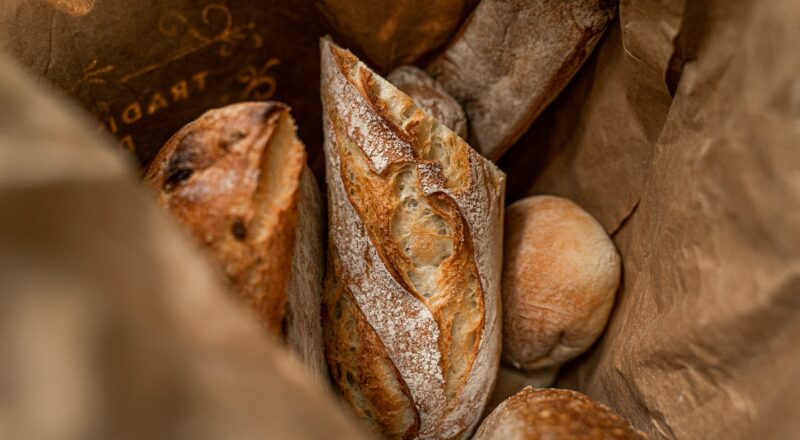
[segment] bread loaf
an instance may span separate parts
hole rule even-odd
[[[595,402],[585,395],[575,391],[554,389],[536,389],[528,387],[511,397],[499,405],[483,422],[473,440],[636,440],[647,439],[644,434],[634,429],[630,424],[604,405]]]
[[[414,103],[453,131],[464,140],[467,136],[467,123],[465,114],[459,103],[451,96],[432,78],[423,70],[414,66],[407,65],[398,67],[389,74],[386,79],[412,99]]]
[[[329,265],[326,277],[324,322],[326,354],[334,381],[355,412],[377,432],[388,438],[465,438],[473,431],[496,377],[500,348],[499,297],[501,260],[504,174],[446,127],[417,107],[409,97],[367,68],[355,56],[324,38],[321,43],[322,91],[329,208]]]
[[[145,181],[157,191],[158,200],[193,237],[207,249],[224,270],[234,290],[257,314],[264,326],[279,339],[287,339],[305,362],[318,373],[325,371],[319,311],[322,281],[322,215],[319,191],[307,167],[304,147],[295,134],[295,127],[287,106],[274,102],[237,104],[209,111],[174,135],[162,149],[147,171]],[[291,317],[286,321],[287,299]]]
[[[427,69],[447,91],[461,103],[468,117],[470,127],[469,142],[486,157],[496,160],[523,134],[538,115],[561,91],[591,52],[609,21],[613,18],[617,2],[612,0],[559,1],[555,0],[482,0],[445,51],[430,63]]]
[[[550,196],[537,196],[524,199],[509,206],[507,211],[503,277],[503,360],[518,368],[529,369],[557,367],[581,353],[591,345],[604,328],[613,304],[620,277],[620,258],[614,246],[602,227],[593,217],[569,200]]]
[[[479,0],[442,0],[422,3],[415,0],[375,0],[356,2],[333,0],[318,0],[313,3],[326,19],[328,27],[338,40],[363,56],[381,71],[388,71],[399,65],[415,63],[417,59],[446,44],[474,5]]]

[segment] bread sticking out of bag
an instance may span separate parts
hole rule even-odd
[[[387,438],[467,438],[477,424],[496,377],[500,346],[500,283],[505,175],[444,125],[418,107],[411,98],[365,66],[354,55],[326,38],[321,40],[322,94],[329,209],[329,250],[323,313],[327,357],[336,386],[355,412],[376,432]]]
[[[503,402],[483,421],[473,440],[538,440],[643,440],[648,439],[643,433],[634,429],[629,422],[623,419],[606,406],[594,401],[584,394],[572,390],[552,389],[536,389],[532,387],[527,387]]]
[[[275,102],[250,102],[231,105],[209,111],[184,127],[167,142],[147,170],[145,180],[156,192],[158,201],[187,232],[210,253],[223,269],[234,291],[253,309],[264,326],[278,338],[289,342],[293,349],[318,377],[324,377],[325,369],[319,312],[324,264],[322,206],[318,187],[306,165],[306,154],[286,105]]]
[[[428,65],[427,70],[446,90],[462,104],[470,125],[469,143],[489,159],[496,160],[520,137],[543,110],[561,91],[591,52],[608,24],[614,18],[617,1],[608,0],[564,1],[539,0],[482,0],[446,49]]]
[[[386,79],[403,92],[407,94],[416,104],[463,139],[467,139],[467,123],[466,116],[460,104],[429,75],[423,70],[415,66],[405,65],[397,68],[387,75]]]

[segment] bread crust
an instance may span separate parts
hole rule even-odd
[[[181,129],[166,143],[148,169],[144,179],[156,192],[158,202],[170,212],[175,220],[200,243],[223,268],[234,290],[257,314],[262,323],[275,336],[282,339],[289,281],[293,263],[301,185],[306,159],[304,147],[295,136],[295,128],[286,105],[275,102],[237,104],[209,111]],[[319,191],[307,184],[303,192]]]
[[[377,338],[397,373],[390,381],[365,382],[358,385],[396,396],[395,382],[408,389],[412,410],[420,420],[416,438],[458,438],[466,436],[474,427],[491,390],[499,361],[499,278],[501,258],[504,175],[446,127],[417,107],[409,97],[368,69],[350,53],[326,39],[321,40],[322,61],[322,90],[329,207],[329,285],[343,285]],[[328,358],[351,356],[340,352],[342,344],[327,344]],[[352,386],[334,376],[346,397]],[[347,399],[358,411],[367,405]],[[327,324],[336,328],[346,323],[335,320]]]
[[[612,308],[621,273],[620,258],[613,243],[599,223],[590,215],[570,200],[552,196],[536,196],[523,199],[509,206],[507,210],[503,276],[503,361],[520,369],[534,369],[558,367],[586,350],[603,331]]]
[[[647,438],[643,433],[634,429],[629,423],[603,404],[594,401],[584,394],[572,390],[550,389],[536,389],[532,387],[527,387],[503,402],[483,421],[474,438],[476,440],[527,440],[550,439],[591,440],[641,440]]]
[[[482,0],[446,49],[428,65],[427,70],[463,107],[470,124],[469,143],[486,157],[496,161],[522,135],[541,112],[561,91],[589,55],[615,13],[616,2],[609,0],[536,0]]]
[[[421,108],[437,119],[463,139],[467,139],[467,123],[466,116],[460,104],[439,84],[423,70],[415,66],[405,65],[397,68],[387,75],[386,79],[407,95]]]
[[[284,324],[286,342],[309,369],[313,377],[325,381],[328,370],[324,355],[322,329],[320,317],[325,263],[325,243],[324,202],[318,185],[310,168],[305,166],[301,176],[299,192],[297,222],[294,247],[292,254],[291,269],[287,287],[287,306]]]

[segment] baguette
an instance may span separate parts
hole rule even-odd
[[[607,407],[576,391],[555,389],[537,389],[527,387],[500,404],[483,422],[475,435],[474,440],[620,440],[642,440],[647,438],[644,434],[636,430],[626,421]]]
[[[465,438],[472,432],[491,391],[499,363],[500,337],[500,284],[504,174],[446,127],[417,107],[410,98],[366,67],[355,56],[324,38],[321,42],[322,93],[329,208],[329,268],[326,277],[324,322],[326,354],[334,381],[353,409],[374,431],[388,438]]]
[[[236,104],[209,111],[174,135],[161,150],[146,172],[145,181],[156,191],[158,201],[186,231],[205,247],[224,270],[234,291],[255,311],[262,324],[278,339],[288,341],[294,350],[320,378],[325,370],[319,310],[322,281],[322,215],[319,191],[306,165],[306,150],[295,134],[295,127],[287,106],[274,102]]]
[[[560,92],[592,51],[607,25],[615,15],[616,0],[571,0],[567,1],[545,0],[483,0],[475,9],[457,36],[442,53],[429,64],[427,70],[464,108],[470,124],[469,142],[485,156],[496,161],[520,137],[543,110]]]

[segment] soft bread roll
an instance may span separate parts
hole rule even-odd
[[[459,103],[451,96],[431,77],[423,70],[414,66],[407,65],[398,67],[389,74],[386,79],[407,95],[420,107],[453,131],[463,139],[467,138],[467,123],[465,114]]]
[[[321,201],[317,186],[305,165],[306,155],[304,147],[295,134],[295,127],[287,106],[274,102],[237,104],[209,111],[174,135],[164,146],[147,171],[144,181],[156,190],[159,203],[220,263],[238,295],[255,311],[263,324],[275,336],[288,340],[298,355],[322,378],[325,370],[319,312],[323,271]],[[286,321],[287,303],[290,315]]]
[[[511,397],[499,405],[483,422],[473,440],[641,440],[647,438],[644,434],[636,430],[626,421],[607,407],[576,391],[553,389],[535,389],[527,386],[525,389]]]
[[[541,112],[560,92],[592,51],[609,21],[613,19],[617,2],[609,0],[558,1],[554,0],[483,0],[477,6],[458,34],[444,51],[426,69],[447,91],[463,105],[470,124],[469,141],[479,152],[493,160],[497,160],[522,135]]]
[[[355,412],[377,432],[387,438],[466,438],[476,425],[491,390],[499,362],[500,324],[499,284],[501,272],[504,174],[446,127],[417,107],[409,97],[367,68],[350,53],[324,38],[321,43],[322,91],[329,208],[329,264],[324,300],[326,354],[334,381]]]
[[[602,227],[593,217],[569,200],[551,196],[536,196],[521,200],[509,206],[507,210],[503,279],[503,360],[518,368],[527,369],[557,367],[586,350],[595,340],[604,328],[613,305],[620,277],[620,259],[616,249]]]

